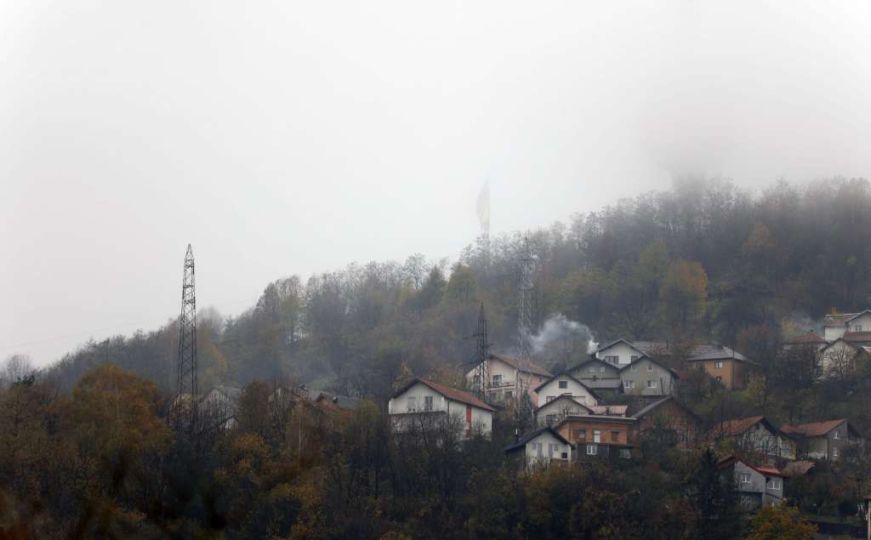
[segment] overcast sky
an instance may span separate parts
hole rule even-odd
[[[762,186],[780,178],[802,181],[822,176],[871,176],[871,42],[869,2],[702,2],[698,1],[588,2],[240,1],[0,0],[0,358],[21,351],[43,366],[88,339],[158,327],[179,312],[182,258],[188,241],[195,247],[199,304],[233,315],[252,305],[269,280],[338,269],[353,261],[400,259],[418,251],[434,259],[453,257],[478,234],[474,201],[484,181],[491,182],[493,234],[540,226],[652,189],[667,189],[676,174],[729,176],[744,187]]]

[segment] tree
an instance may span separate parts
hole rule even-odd
[[[725,474],[718,468],[716,456],[712,450],[706,449],[700,456],[696,467],[687,482],[689,502],[695,513],[695,538],[707,540],[732,539],[741,528],[737,494],[731,477]]]
[[[816,527],[801,517],[796,508],[785,504],[771,505],[762,508],[750,523],[750,531],[744,540],[812,540],[817,531]]]
[[[660,298],[664,312],[665,318],[670,327],[678,330],[679,334],[685,336],[692,333],[696,324],[704,313],[706,307],[708,280],[706,272],[700,263],[695,261],[679,260],[671,264],[663,279],[660,289]]]

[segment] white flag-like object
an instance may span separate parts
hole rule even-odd
[[[490,193],[489,182],[485,182],[478,196],[476,208],[479,222],[482,231],[489,232],[490,224]]]

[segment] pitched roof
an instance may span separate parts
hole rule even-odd
[[[831,420],[811,423],[799,424],[787,424],[782,426],[781,429],[784,433],[796,435],[804,437],[817,437],[824,436],[834,429],[847,421],[846,419]]]
[[[782,473],[787,477],[805,476],[811,469],[815,467],[815,463],[811,461],[803,460],[801,461],[790,462],[786,464],[782,470]]]
[[[548,432],[564,444],[570,444],[570,442],[560,435],[557,431],[550,427],[543,427],[527,433],[520,437],[516,442],[505,448],[505,452],[510,452],[518,450],[525,447],[527,443],[528,443],[543,433]]]
[[[764,416],[754,416],[742,418],[726,420],[716,425],[710,432],[714,434],[731,436],[735,435],[739,435],[743,433],[760,422],[765,422],[772,431],[777,431],[765,420]]]
[[[545,407],[549,406],[562,400],[566,400],[570,401],[576,405],[592,413],[593,412],[591,408],[581,403],[576,400],[571,396],[565,395],[561,395],[550,401],[538,406],[534,411],[534,414],[536,414]]]
[[[848,332],[843,335],[843,340],[852,343],[858,343],[867,342],[871,341],[871,331],[865,331],[861,332]]]
[[[858,313],[834,313],[825,315],[823,319],[824,325],[829,326],[844,326],[846,323],[846,321],[851,319],[860,314]]]
[[[812,330],[791,339],[786,343],[791,344],[825,344],[828,342]]]
[[[415,378],[393,394],[393,398],[397,397],[405,392],[413,386],[418,383],[424,384],[433,390],[451,400],[463,403],[485,410],[493,412],[496,410],[493,407],[482,401],[471,393],[440,384],[423,378]]]
[[[594,398],[600,399],[600,397],[590,388],[587,385],[576,378],[567,371],[563,371],[563,372],[551,377],[538,386],[534,390],[537,394],[540,389],[561,377],[565,377],[570,379],[580,385],[590,393]]]
[[[565,371],[570,372],[574,372],[584,367],[588,367],[586,365],[595,363],[600,364],[613,370],[619,372],[619,368],[615,365],[598,358],[591,356],[590,358],[575,366]]]
[[[531,361],[516,358],[494,353],[488,358],[499,360],[521,371],[550,378],[552,375],[549,371]]]
[[[635,344],[629,341],[622,338],[619,338],[603,346],[598,347],[595,353],[598,353],[608,349],[620,343],[622,343],[634,349],[641,354],[645,354],[645,352],[637,347]]]
[[[862,311],[854,314],[844,320],[844,323],[848,323],[862,316],[867,314],[871,314],[871,309],[866,309]]]
[[[763,466],[757,466],[749,465],[749,466],[762,474],[766,476],[772,476],[785,477],[785,475],[779,470],[773,467]]]
[[[785,475],[779,470],[773,467],[763,466],[757,466],[750,464],[734,455],[730,455],[718,461],[717,467],[721,469],[737,463],[741,463],[765,476],[772,476],[785,477]]]
[[[700,345],[693,350],[690,357],[686,362],[695,362],[713,360],[724,360],[729,359],[751,364],[756,364],[740,353],[726,346],[710,345]]]

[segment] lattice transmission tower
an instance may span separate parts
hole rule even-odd
[[[475,391],[483,401],[487,401],[487,386],[489,382],[489,370],[488,366],[489,350],[490,344],[488,340],[488,329],[484,305],[482,301],[480,309],[476,332],[473,336],[477,342],[476,358],[477,362],[475,374],[478,383],[475,387]]]
[[[177,367],[177,391],[174,403],[176,426],[191,433],[196,431],[198,423],[197,342],[196,298],[195,293],[195,270],[194,257],[190,243],[185,254],[181,312],[179,320],[179,333]]]
[[[520,272],[518,292],[518,345],[519,357],[523,360],[532,360],[532,348],[531,339],[533,331],[534,307],[534,280],[537,258],[531,253],[528,239],[526,238],[520,261]]]

